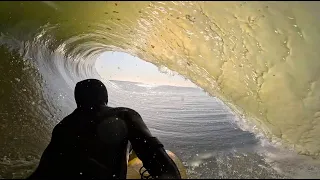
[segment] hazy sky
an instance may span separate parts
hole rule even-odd
[[[127,81],[140,82],[148,84],[155,84],[159,85],[160,84],[182,86],[196,86],[188,80],[186,80],[178,74],[169,70],[171,74],[161,73],[156,66],[152,64],[142,60],[137,57],[132,56],[126,53],[118,52],[106,52],[101,55],[98,59],[96,63],[96,68],[100,75],[105,78],[111,80],[122,80]],[[174,76],[171,75],[174,74]]]

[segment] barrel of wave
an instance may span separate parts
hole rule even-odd
[[[138,158],[134,152],[130,154],[129,159],[127,173],[127,179],[143,179],[143,176],[146,177],[149,175],[148,172],[145,172],[142,177],[139,172],[140,172],[140,169],[143,165],[142,161]],[[168,150],[166,150],[167,154],[170,156],[177,166],[178,168],[182,179],[187,179],[186,170],[180,159],[172,152]],[[143,169],[141,172],[142,172],[145,170]]]

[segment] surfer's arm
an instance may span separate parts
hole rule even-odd
[[[59,156],[62,154],[61,149],[62,145],[61,142],[67,137],[68,137],[63,129],[65,129],[65,125],[70,119],[70,118],[73,114],[73,113],[69,115],[68,115],[53,128],[52,135],[50,141],[48,145],[42,154],[38,167],[32,175],[27,178],[30,179],[36,179],[50,177],[55,177],[56,172],[58,171],[58,167],[61,165],[57,163],[57,156]]]
[[[143,165],[148,171],[152,176],[161,179],[178,179],[182,178],[177,167],[173,160],[172,160],[166,152],[163,146],[160,142],[156,142],[158,138],[152,137],[144,137],[146,138],[134,139],[130,140],[131,143],[134,151],[135,151],[138,157],[143,163]]]
[[[52,161],[50,160],[54,159],[54,155],[53,152],[55,152],[58,145],[58,141],[57,140],[59,139],[60,135],[58,131],[59,131],[57,125],[53,130],[51,139],[48,145],[44,151],[41,157],[39,164],[37,168],[27,179],[37,179],[47,177],[51,175],[51,171],[54,169],[51,166],[50,161],[52,164]]]
[[[153,177],[157,177],[163,179],[167,178],[170,179],[180,179],[181,177],[178,169],[176,165],[166,152],[161,142],[157,138],[153,137],[151,133],[144,122],[139,114],[135,110],[128,109],[123,118],[127,124],[128,128],[129,136],[129,140],[131,144],[133,149],[136,153],[138,157],[143,163],[144,166]]]

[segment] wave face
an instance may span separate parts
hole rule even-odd
[[[320,91],[319,71],[320,67],[319,54],[320,30],[318,10],[320,6],[319,2],[101,2],[59,2],[44,1],[40,2],[0,2],[0,80],[1,84],[0,93],[0,154],[4,155],[2,163],[16,158],[16,168],[23,168],[26,164],[19,165],[21,158],[30,161],[37,159],[48,142],[52,127],[75,108],[73,97],[73,89],[76,82],[85,78],[100,78],[94,67],[95,60],[102,52],[109,51],[125,52],[161,67],[166,67],[186,77],[212,95],[226,102],[235,112],[254,123],[272,141],[276,141],[303,154],[318,156],[320,151],[319,99]]]

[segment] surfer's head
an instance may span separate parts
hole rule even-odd
[[[74,93],[76,104],[77,102],[77,107],[92,107],[102,105],[106,105],[108,102],[108,94],[107,90],[105,86],[100,80],[94,79],[87,79],[77,83],[75,89]]]

